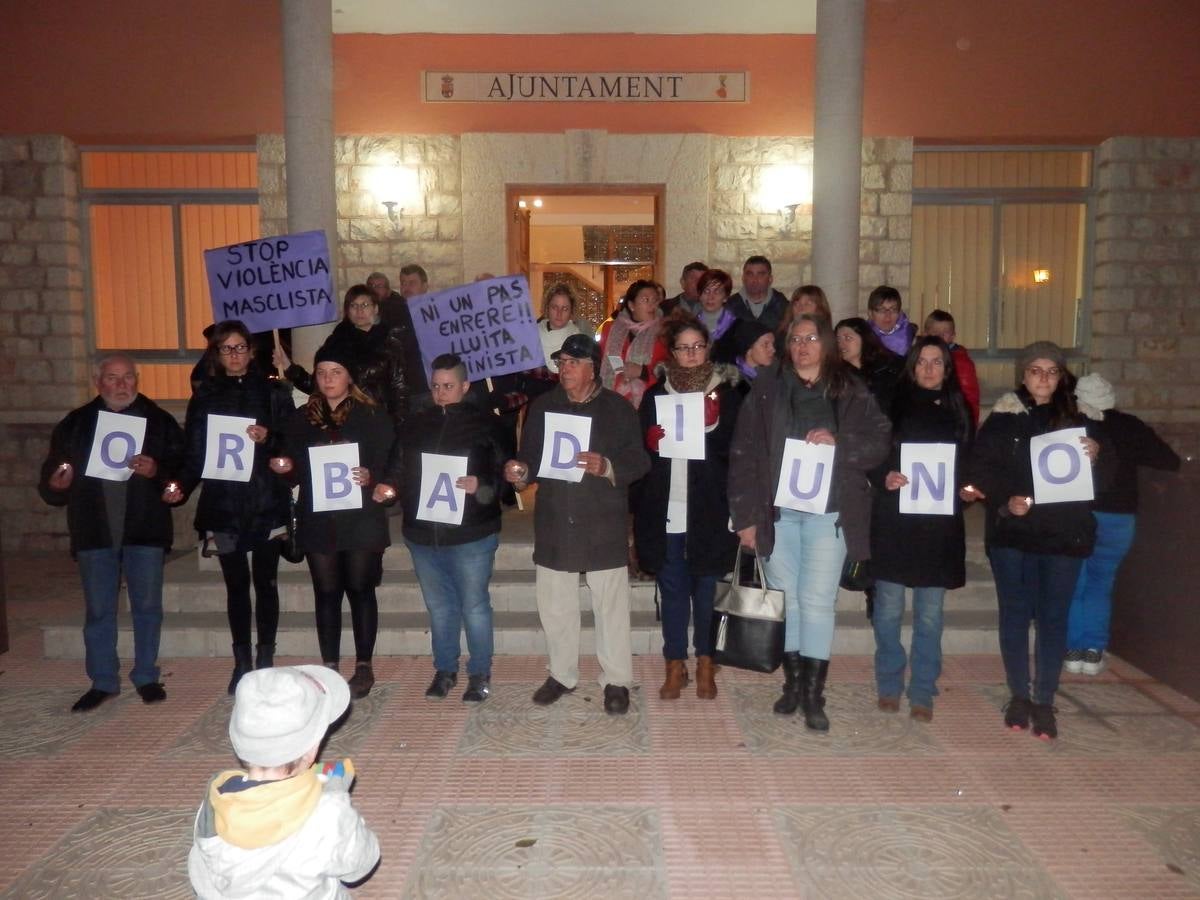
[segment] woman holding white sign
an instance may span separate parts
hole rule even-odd
[[[1046,472],[1034,470],[1033,453],[1040,439],[1073,428],[1039,455],[1039,470],[1051,462],[1046,452],[1054,450],[1054,469],[1048,473],[1058,489],[1087,481],[1087,494],[1091,492],[1091,467],[1112,457],[1097,441],[1102,413],[1074,399],[1074,380],[1061,347],[1042,340],[1025,347],[1017,361],[1018,389],[1000,397],[978,434],[968,467],[966,494],[987,504],[985,543],[995,580],[999,607],[1000,647],[1011,697],[1005,708],[1004,725],[1014,730],[1030,729],[1035,736],[1050,741],[1057,736],[1054,699],[1067,649],[1068,612],[1083,559],[1092,553],[1096,529],[1090,498],[1063,501],[1045,495]],[[1029,627],[1036,620],[1036,664],[1030,692]]]
[[[372,499],[371,485],[383,477],[395,435],[385,411],[355,385],[351,374],[353,358],[326,344],[315,355],[315,377],[317,388],[306,405],[297,409],[285,425],[284,455],[271,459],[271,469],[300,483],[297,544],[307,559],[314,590],[318,639],[323,663],[336,670],[340,661],[342,595],[349,597],[356,655],[355,674],[348,680],[354,698],[366,697],[374,683],[372,660],[378,626],[376,590],[382,575],[382,556],[391,541],[384,507]],[[386,488],[381,499],[395,499],[395,488]]]
[[[876,488],[871,523],[871,571],[875,578],[873,626],[876,641],[875,666],[879,710],[897,713],[904,688],[906,663],[909,673],[907,693],[912,719],[931,722],[941,664],[942,615],[945,592],[965,584],[965,531],[956,478],[973,434],[971,415],[958,382],[949,348],[937,337],[921,337],[910,348],[892,406],[892,447],[889,459],[871,475]],[[911,653],[907,659],[900,639],[906,588],[912,589],[913,627]],[[920,459],[923,450],[930,454],[926,462]]]
[[[792,715],[801,707],[808,729],[827,731],[824,692],[834,633],[836,599],[843,562],[848,551],[855,560],[870,557],[869,526],[871,491],[866,473],[885,460],[889,447],[890,423],[880,410],[864,382],[842,363],[831,326],[825,319],[803,313],[794,320],[787,337],[787,358],[759,374],[743,404],[733,440],[730,465],[729,498],[732,520],[742,545],[761,554],[770,586],[784,591],[786,620],[783,693],[773,708],[778,715]],[[832,457],[832,466],[824,460],[812,463],[813,456]]]

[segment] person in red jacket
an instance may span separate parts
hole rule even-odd
[[[980,412],[980,387],[975,366],[966,348],[956,342],[955,320],[949,312],[936,308],[928,314],[923,323],[923,334],[940,338],[950,350],[958,380],[972,418],[973,428],[978,428]]]

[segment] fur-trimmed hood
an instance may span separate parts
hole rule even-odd
[[[722,383],[726,383],[732,387],[736,387],[742,379],[742,375],[735,365],[724,363],[714,363],[713,371],[704,392],[713,390]],[[661,362],[655,366],[654,372],[657,382],[663,384],[669,393],[675,393],[667,377],[667,362]]]
[[[1028,409],[1015,391],[1009,391],[1002,395],[995,403],[991,411],[993,413],[1026,414]],[[1104,417],[1103,411],[1083,401],[1077,401],[1077,406],[1081,414],[1092,420],[1103,421]]]

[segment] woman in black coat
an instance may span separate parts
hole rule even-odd
[[[730,442],[742,396],[736,388],[740,379],[735,367],[709,362],[709,333],[702,323],[690,317],[669,319],[662,332],[672,358],[658,369],[657,379],[638,410],[651,457],[651,470],[641,482],[634,516],[634,530],[638,559],[643,567],[656,574],[662,598],[662,626],[666,672],[659,696],[663,699],[677,699],[688,680],[686,668],[689,618],[693,625],[692,642],[696,657],[697,697],[710,700],[717,695],[710,631],[717,578],[731,570],[737,550],[737,536],[730,531],[727,486]],[[705,458],[700,461],[663,457],[657,451],[666,431],[657,421],[655,396],[703,392],[705,416]]]
[[[898,382],[904,367],[904,358],[893,353],[884,346],[866,320],[860,317],[850,317],[837,322],[835,332],[839,352],[844,362],[853,367],[864,380],[882,412],[888,416]]]
[[[195,523],[207,556],[216,553],[227,590],[227,610],[235,664],[228,690],[231,695],[245,672],[272,666],[279,612],[277,573],[281,543],[289,510],[288,488],[269,471],[269,456],[282,438],[280,429],[294,409],[288,388],[267,376],[253,360],[253,338],[241,321],[227,320],[213,326],[204,362],[209,377],[197,382],[185,416],[186,457],[177,488],[164,492],[164,501],[178,504],[203,481],[203,489],[196,508]],[[236,416],[255,420],[245,431],[255,446],[250,477],[246,482],[204,478],[209,415]],[[255,592],[254,617],[257,628],[257,655],[251,658],[251,582]]]
[[[875,666],[879,709],[889,712],[898,712],[907,661],[909,673],[907,693],[912,719],[930,722],[941,666],[942,613],[946,590],[960,588],[965,582],[965,538],[962,508],[956,497],[958,483],[944,484],[955,504],[952,515],[900,513],[900,492],[910,481],[901,471],[901,449],[903,444],[951,444],[956,446],[955,476],[962,484],[961,470],[973,431],[971,417],[958,382],[949,348],[935,336],[915,340],[906,359],[892,407],[892,449],[888,460],[871,475],[875,490],[871,527],[871,570],[875,578],[873,627],[876,641]],[[913,627],[911,654],[907,660],[900,638],[906,587],[912,589]]]
[[[297,543],[306,556],[314,589],[318,639],[324,664],[336,670],[340,657],[342,596],[349,597],[356,655],[356,670],[349,682],[353,697],[366,697],[374,683],[372,660],[378,625],[376,589],[382,578],[382,555],[390,541],[385,508],[372,499],[371,483],[382,479],[394,439],[393,427],[385,412],[354,384],[351,375],[352,360],[326,345],[315,356],[316,389],[306,405],[297,409],[285,425],[283,454],[271,460],[272,471],[294,478],[300,485]],[[362,494],[360,508],[314,512],[309,449],[341,443],[357,443],[359,463],[349,475]],[[395,490],[386,487],[381,500],[395,499]]]

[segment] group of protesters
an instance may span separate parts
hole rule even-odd
[[[355,659],[348,690],[359,699],[370,692],[389,509],[395,506],[429,614],[434,674],[425,697],[444,699],[457,684],[463,630],[468,650],[466,702],[483,702],[490,692],[494,632],[489,589],[506,493],[537,483],[534,550],[537,606],[547,641],[550,674],[532,697],[539,706],[554,703],[579,683],[579,574],[590,587],[606,712],[626,713],[633,681],[630,629],[630,579],[654,578],[660,595],[665,669],[660,698],[676,700],[692,681],[701,700],[717,696],[712,621],[717,586],[743,553],[757,556],[768,586],[784,594],[783,688],[773,711],[827,731],[825,688],[834,641],[836,599],[848,568],[868,568],[879,710],[896,713],[905,694],[912,719],[930,722],[940,669],[944,594],[965,584],[964,506],[982,502],[999,607],[1000,645],[1009,687],[1004,724],[1050,740],[1057,735],[1054,701],[1061,670],[1098,674],[1104,665],[1113,579],[1132,538],[1138,464],[1174,469],[1180,460],[1143,422],[1114,409],[1114,389],[1097,373],[1076,380],[1061,347],[1043,340],[1018,355],[1014,389],[999,398],[981,427],[979,381],[949,313],[935,309],[919,327],[905,317],[899,291],[882,285],[869,294],[867,315],[835,322],[821,287],[803,284],[789,299],[775,289],[768,258],[746,259],[738,294],[728,273],[697,262],[685,266],[675,298],[653,281],[633,281],[598,332],[577,316],[573,291],[563,283],[546,287],[538,329],[545,365],[480,386],[470,383],[463,358],[443,353],[424,368],[406,299],[429,290],[419,265],[402,269],[400,294],[380,272],[345,292],[342,320],[315,354],[312,371],[294,363],[279,346],[265,352],[239,320],[212,325],[183,426],[138,391],[137,367],[128,355],[107,354],[95,368],[98,396],[56,426],[39,485],[44,500],[67,507],[73,553],[80,564],[87,612],[84,632],[90,688],[73,707],[86,712],[119,692],[115,605],[122,573],[128,586],[135,638],[134,685],[147,704],[166,697],[157,666],[164,556],[173,538],[170,509],[200,489],[194,520],[205,553],[217,557],[226,586],[233,661],[230,694],[247,672],[273,666],[279,614],[277,575],[281,553],[306,559],[313,586],[318,644],[324,666],[340,667],[343,596],[349,599]],[[1030,442],[1068,427],[1093,473],[1094,499],[1037,503]],[[953,446],[952,510],[940,516],[902,511],[902,449],[915,443]],[[793,441],[833,448],[828,498],[820,512],[778,504],[785,457]],[[310,449],[357,444],[357,463],[347,475],[363,496],[355,509],[315,509]],[[211,416],[242,416],[255,451],[248,481],[215,480],[205,475]],[[444,523],[423,515],[425,460],[435,455],[465,458],[461,519]],[[138,452],[121,461],[128,475],[91,477],[99,416],[112,413],[146,420]],[[702,397],[703,453],[667,453],[659,400],[688,393]],[[591,430],[561,473],[544,454],[557,416],[587,419]],[[907,653],[900,639],[907,589],[912,590],[912,641]],[[1029,627],[1037,622],[1036,672],[1029,667]],[[292,388],[309,397],[297,408]]]

